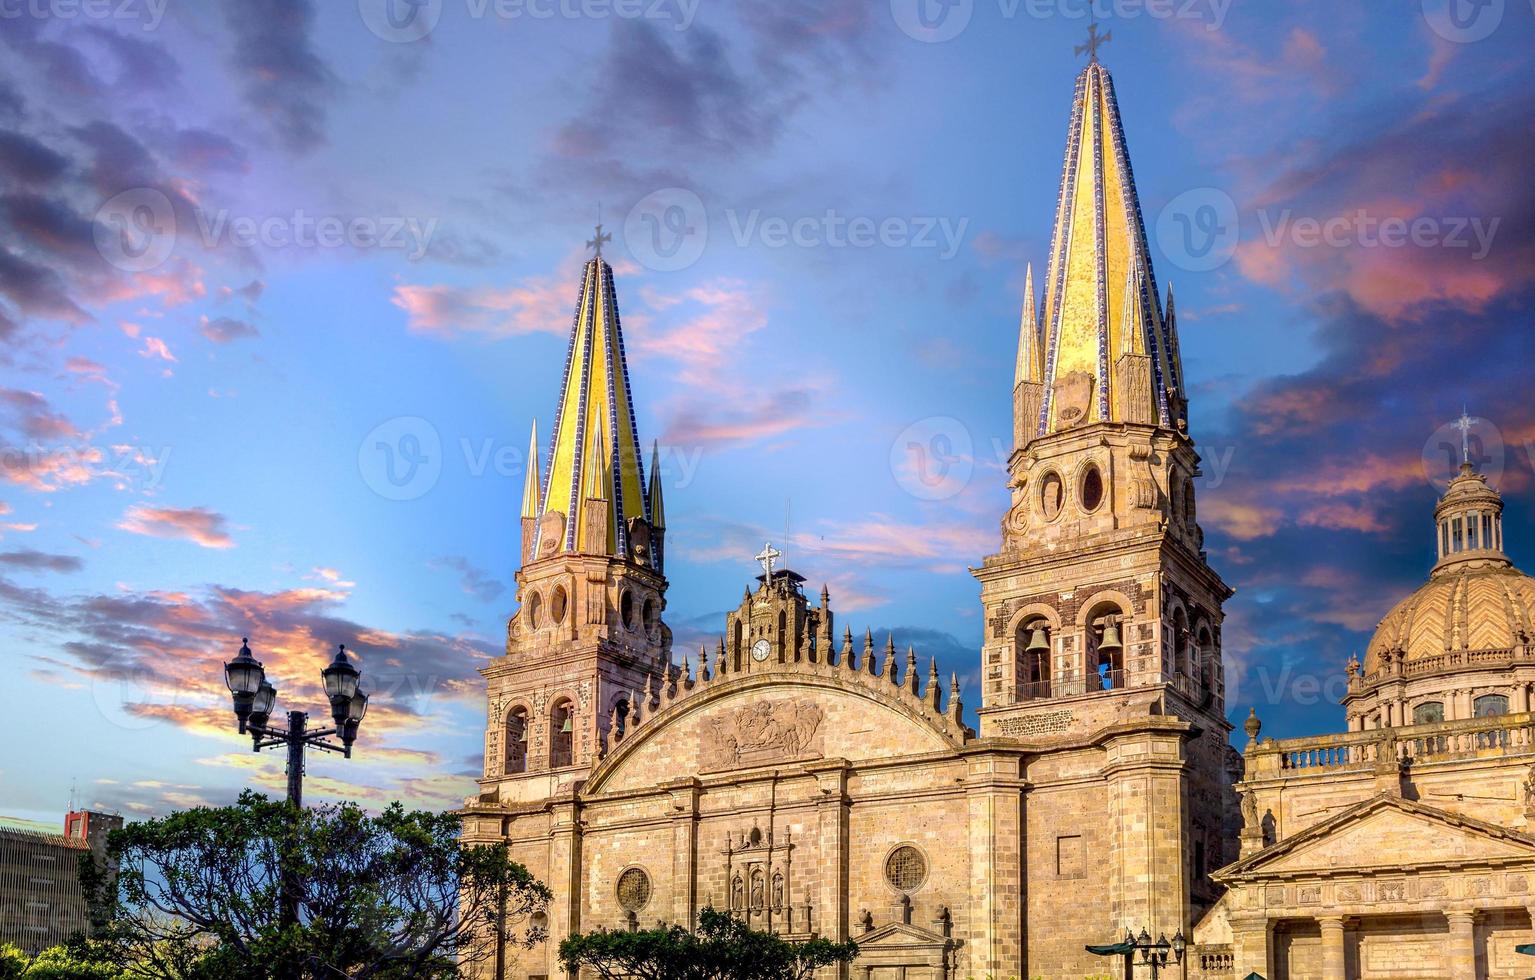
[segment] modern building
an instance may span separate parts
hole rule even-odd
[[[62,834],[52,825],[0,816],[0,943],[14,943],[30,955],[52,946],[61,944],[88,925],[87,902],[78,874],[82,857],[104,860],[107,834],[123,825],[121,816],[90,811],[71,811],[65,817]]]
[[[546,943],[487,965],[491,977],[561,975],[555,947],[571,931],[695,921],[700,907],[728,908],[760,929],[859,941],[853,972],[865,978],[1082,977],[1107,967],[1083,947],[1138,931],[1188,934],[1220,897],[1210,872],[1234,859],[1240,756],[1228,743],[1221,644],[1222,604],[1232,593],[1208,563],[1194,505],[1199,459],[1191,437],[1174,304],[1155,276],[1112,79],[1095,57],[1076,79],[1058,207],[1041,298],[1028,278],[1012,397],[1015,441],[1006,479],[1012,494],[994,555],[976,556],[985,631],[978,732],[966,726],[955,677],[892,638],[837,630],[827,589],[812,598],[770,545],[712,649],[676,651],[666,622],[665,509],[654,461],[647,481],[625,358],[614,273],[600,251],[584,266],[548,454],[534,452],[523,500],[522,561],[504,655],[488,664],[484,779],[461,813],[467,841],[510,843],[514,857],[554,890]]]

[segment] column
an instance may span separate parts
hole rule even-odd
[[[697,855],[698,805],[700,789],[699,779],[691,777],[663,784],[672,799],[672,879],[671,884],[672,906],[670,921],[693,928],[698,904],[698,878]]]
[[[1344,919],[1340,916],[1327,916],[1318,919],[1321,930],[1322,952],[1322,980],[1346,980],[1346,966],[1344,932]]]
[[[549,976],[558,976],[564,973],[556,955],[559,942],[572,933],[581,930],[581,912],[583,891],[582,848],[579,806],[571,797],[554,802],[551,808],[552,823],[549,841],[549,874],[547,883],[555,895],[547,910],[549,939],[545,944],[549,958],[546,967]]]
[[[1449,924],[1450,934],[1447,965],[1455,977],[1476,978],[1476,945],[1475,926],[1476,912],[1472,910],[1455,910],[1445,912]]]
[[[847,782],[851,767],[845,760],[839,759],[807,766],[817,782],[820,797],[816,803],[818,866],[816,873],[817,886],[810,926],[823,937],[837,942],[849,938],[848,880],[849,858],[849,809],[851,801],[847,793]],[[846,970],[839,968],[838,975],[846,975]]]

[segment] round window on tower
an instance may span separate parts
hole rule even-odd
[[[543,603],[542,596],[536,591],[530,595],[527,603],[529,624],[531,628],[536,630],[543,625]]]
[[[652,597],[647,597],[644,601],[642,608],[642,617],[645,630],[647,634],[654,635],[657,625],[658,612],[656,600]]]
[[[638,867],[630,867],[619,876],[616,892],[619,904],[626,912],[638,912],[648,904],[652,893],[651,881],[646,871]]]
[[[551,598],[549,611],[552,622],[557,625],[563,622],[568,604],[568,596],[564,585],[555,587]]]
[[[899,891],[908,894],[917,890],[923,883],[927,875],[927,862],[922,853],[913,845],[901,845],[890,852],[885,861],[884,872],[888,884]]]
[[[627,588],[620,593],[620,611],[621,621],[626,630],[633,632],[636,627],[634,602],[632,594]]]
[[[1091,513],[1097,510],[1104,498],[1104,486],[1101,473],[1097,465],[1089,465],[1082,477],[1080,495],[1081,505],[1084,512]]]
[[[1064,502],[1064,484],[1059,474],[1052,472],[1045,476],[1041,483],[1041,505],[1043,514],[1046,520],[1054,520],[1061,512]]]

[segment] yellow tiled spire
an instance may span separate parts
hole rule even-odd
[[[595,256],[585,263],[567,354],[563,385],[554,425],[538,530],[537,555],[561,552],[628,556],[628,523],[634,519],[651,520],[612,270],[600,254],[601,242],[608,240],[598,225]],[[606,535],[585,526],[592,518],[584,502],[589,499],[607,500]],[[544,537],[553,534],[559,539],[551,545]]]
[[[1130,420],[1174,428],[1183,422],[1172,344],[1158,301],[1158,291],[1112,81],[1107,70],[1095,59],[1078,75],[1044,292],[1043,315],[1043,397],[1029,434],[1036,437],[1087,423]],[[1122,396],[1131,389],[1151,395],[1147,418],[1125,417],[1126,412],[1146,399]]]

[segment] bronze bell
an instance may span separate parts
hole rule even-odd
[[[1048,652],[1049,646],[1045,629],[1041,626],[1036,626],[1032,631],[1030,640],[1025,649],[1029,653],[1043,652]]]
[[[1105,627],[1098,647],[1099,651],[1114,651],[1123,650],[1117,623],[1111,620]]]
[[[573,728],[570,714],[566,712],[560,731],[563,734],[569,734],[572,732]]]

